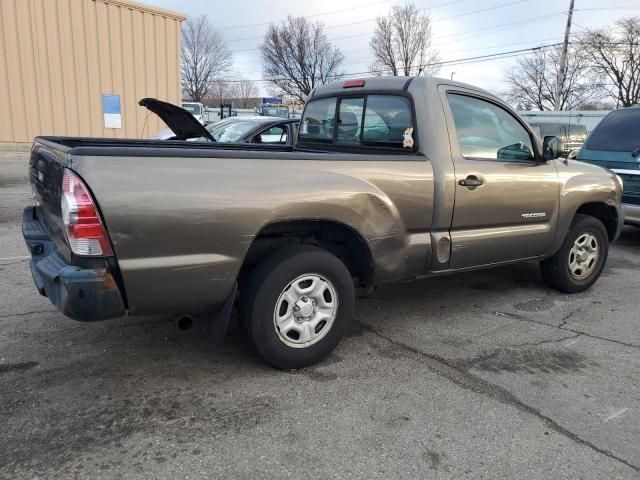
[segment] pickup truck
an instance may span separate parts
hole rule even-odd
[[[28,167],[36,203],[23,211],[23,234],[32,255],[31,270],[37,289],[70,318],[86,321],[130,315],[218,312],[216,318],[225,325],[235,304],[248,339],[262,358],[277,368],[299,368],[322,360],[337,346],[355,312],[355,290],[416,278],[448,274],[522,261],[539,260],[544,281],[564,293],[582,292],[595,283],[605,266],[610,242],[616,239],[623,225],[620,177],[600,167],[557,158],[562,149],[556,136],[539,140],[528,125],[505,103],[486,91],[460,83],[437,78],[377,77],[318,85],[308,97],[295,146],[240,145],[180,140],[133,140],[86,138],[36,137]],[[185,120],[169,126],[184,138],[203,136],[198,121]]]

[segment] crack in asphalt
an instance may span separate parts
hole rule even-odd
[[[33,314],[46,313],[54,313],[59,311],[56,309],[52,309],[50,310],[38,310],[25,312],[10,314],[4,315],[0,315],[0,319],[5,319],[20,316],[24,316]]]
[[[468,368],[485,361],[493,359],[501,354],[501,350],[499,349],[484,355],[479,355],[467,360],[450,361],[449,363],[459,368]],[[580,334],[576,334],[555,339],[541,341],[539,342],[523,343],[511,345],[504,348],[510,349],[530,346],[532,347],[554,343],[559,343],[563,341],[581,336]]]
[[[509,346],[509,348],[513,348],[529,346],[538,346],[548,344],[561,342],[565,340],[577,338],[583,334],[577,333],[576,334],[563,337],[556,339],[539,341],[539,342],[522,343]]]
[[[381,333],[373,327],[362,322],[358,322],[364,329],[400,348],[417,354],[424,360],[428,368],[462,388],[483,395],[514,407],[522,411],[533,415],[554,431],[577,443],[619,462],[640,473],[640,466],[636,465],[606,449],[599,447],[591,442],[582,438],[559,424],[550,417],[544,414],[538,409],[525,403],[508,390],[469,372],[440,356],[427,353],[404,343],[391,338]]]
[[[27,262],[31,258],[27,258],[23,259],[7,261],[5,260],[0,260],[0,267],[9,266],[10,266]]]
[[[575,311],[570,313],[561,319],[561,323],[557,325],[537,320],[532,319],[522,315],[495,311],[495,314],[507,318],[519,321],[523,321],[540,325],[543,325],[561,330],[570,332],[591,338],[614,343],[620,345],[631,348],[640,348],[640,345],[634,344],[613,339],[592,334],[571,328],[565,326],[570,318],[579,311]]]

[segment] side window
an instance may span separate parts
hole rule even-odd
[[[404,142],[406,136],[413,139],[413,123],[410,104],[406,98],[398,96],[370,95],[367,100],[364,124],[363,141],[366,145],[402,148],[406,145]]]
[[[462,155],[466,158],[488,159],[509,161],[514,160],[528,160],[534,158],[534,152],[529,133],[512,115],[505,110],[485,100],[458,94],[447,94],[453,116],[459,147]]]
[[[340,101],[337,129],[336,143],[343,144],[359,144],[361,139],[361,130],[362,118],[364,107],[364,98],[345,98]]]
[[[263,131],[259,134],[254,137],[254,143],[271,144],[287,144],[287,132],[286,127],[279,126],[275,126]]]
[[[299,138],[304,141],[332,143],[333,139],[334,128],[336,109],[336,97],[331,97],[310,102],[305,109],[299,133]]]

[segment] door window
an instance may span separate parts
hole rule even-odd
[[[280,126],[274,126],[262,132],[255,137],[255,143],[270,144],[275,144],[286,145],[287,141],[287,131],[286,127]]]
[[[534,158],[534,152],[529,132],[507,111],[487,101],[473,97],[457,94],[447,94],[452,113],[460,151],[463,157],[473,159],[486,159],[502,161],[523,160],[529,160]]]

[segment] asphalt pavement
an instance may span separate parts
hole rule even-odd
[[[627,228],[612,249],[603,277],[589,292],[568,296],[549,289],[542,281],[536,264],[525,264],[383,287],[356,302],[356,317],[349,334],[332,356],[317,366],[296,371],[277,371],[265,365],[251,352],[235,325],[221,348],[214,349],[206,332],[207,318],[197,318],[191,330],[179,330],[170,318],[128,318],[84,324],[64,318],[33,286],[19,224],[22,208],[32,199],[26,176],[27,153],[0,152],[0,478],[272,478],[587,479],[640,478],[640,229]]]

